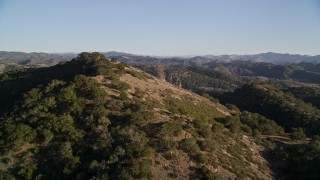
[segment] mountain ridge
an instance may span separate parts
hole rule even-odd
[[[268,179],[273,177],[273,173],[268,166],[268,163],[261,154],[263,147],[255,143],[252,137],[242,134],[234,134],[217,120],[231,116],[230,110],[212,99],[198,95],[162,80],[123,63],[105,58],[101,53],[81,53],[78,57],[65,63],[46,68],[19,70],[0,75],[0,97],[1,105],[9,105],[0,116],[0,151],[5,161],[0,161],[0,175],[12,176],[28,179],[38,178],[49,179],[74,179],[78,177],[104,179],[108,178],[115,179],[170,179],[194,179],[250,177],[258,177]],[[5,104],[3,96],[10,97]],[[45,74],[47,78],[35,78]]]
[[[284,64],[292,63],[309,62],[320,63],[320,55],[305,55],[297,54],[279,53],[271,52],[254,54],[238,55],[239,54],[213,55],[209,54],[207,55],[185,56],[164,56],[144,55],[140,55],[129,53],[113,51],[107,52],[100,52],[107,57],[128,57],[143,58],[141,57],[147,58],[170,59],[187,59],[194,60],[200,58],[207,61],[211,61],[215,60],[222,61],[246,60],[254,62],[260,62],[281,63],[286,63]],[[56,56],[60,56],[66,58],[73,58],[78,54],[73,52],[63,53],[56,53],[34,52],[28,53],[16,51],[15,52],[5,51],[0,51],[0,61],[5,59],[18,60],[25,60],[29,58],[37,58],[37,56],[44,56],[46,55],[52,57]]]
[[[101,53],[83,53],[71,60],[50,67],[18,69],[0,74],[0,177],[30,179],[75,179],[79,178],[92,179],[234,179],[265,179],[299,177],[312,177],[319,177],[319,173],[313,168],[313,164],[318,162],[320,142],[318,129],[320,113],[317,101],[313,99],[318,97],[320,92],[316,89],[283,88],[281,84],[283,66],[266,63],[250,63],[246,61],[234,61],[230,63],[208,63],[203,66],[196,66],[196,62],[192,64],[186,60],[180,59],[169,64],[170,59],[146,58],[139,63],[148,61],[168,64],[168,66],[139,66],[133,67],[114,58],[107,58]],[[263,69],[277,69],[280,67],[278,74],[271,73],[263,74]],[[301,167],[304,161],[308,168],[302,170],[304,174],[298,174]],[[221,65],[234,64],[243,70]],[[33,60],[24,60],[23,64],[29,64]],[[263,68],[249,69],[260,64]],[[287,68],[285,76],[293,73]],[[248,77],[253,72],[254,78]]]

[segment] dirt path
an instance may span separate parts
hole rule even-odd
[[[276,141],[280,142],[287,145],[305,144],[309,143],[310,139],[304,140],[293,140],[290,138],[286,136],[272,135],[262,135],[260,136],[264,139],[267,139],[268,138],[273,140]]]

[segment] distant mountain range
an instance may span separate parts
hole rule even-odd
[[[295,54],[284,54],[268,52],[269,53],[264,53],[252,55],[228,55],[216,56],[208,55],[203,57],[220,60],[222,59],[227,61],[240,60],[256,62],[266,62],[276,64],[286,64],[295,63],[308,62],[312,62],[319,63],[320,61],[320,55],[314,56],[303,55]]]
[[[20,52],[14,52],[0,51],[0,62],[6,61],[15,62],[19,62],[28,60],[32,61],[37,62],[53,63],[65,60],[69,60],[69,59],[74,57],[78,54],[70,53],[60,53],[62,54],[54,53],[40,53],[34,52],[30,53]]]
[[[231,55],[213,55],[197,56],[193,56],[189,57],[185,56],[164,57],[158,56],[147,56],[137,55],[119,52],[114,51],[110,51],[112,52],[101,53],[108,57],[115,57],[127,59],[149,58],[162,59],[175,59],[188,60],[196,62],[196,61],[201,62],[220,61],[224,61],[228,62],[236,60],[248,61],[257,62],[264,62],[276,64],[288,64],[295,63],[308,62],[319,63],[320,61],[320,55],[312,56],[307,55],[291,54],[285,54],[269,52],[267,53],[263,53],[251,55],[239,55],[235,54]]]
[[[114,57],[123,62],[130,64],[159,64],[164,65],[168,64],[172,65],[176,64],[195,65],[202,65],[206,64],[210,62],[229,62],[237,60],[245,61],[260,62],[264,62],[276,64],[291,64],[305,62],[316,63],[320,63],[320,55],[315,56],[286,54],[274,53],[271,52],[252,55],[211,55],[188,57],[183,56],[171,57],[149,56],[132,54],[113,51],[108,52],[103,52],[102,54],[110,58]],[[34,53],[14,52],[0,51],[0,64],[11,64],[26,65],[39,64],[50,66],[58,63],[62,61],[67,61],[77,56],[77,53]]]

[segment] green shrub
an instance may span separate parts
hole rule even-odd
[[[214,122],[212,125],[212,131],[216,134],[218,134],[222,132],[224,128],[223,124],[222,124],[218,122]]]
[[[173,179],[177,179],[179,176],[177,172],[170,172],[169,174],[168,172],[168,176]]]
[[[139,88],[135,88],[135,96],[139,98],[143,98],[145,94],[145,92],[144,92]]]
[[[160,136],[170,137],[175,136],[177,136],[181,134],[182,132],[182,127],[180,123],[176,122],[167,122],[163,124],[161,129],[160,132]]]
[[[211,130],[210,126],[203,126],[198,129],[197,130],[198,133],[204,138],[210,138],[212,134],[212,130]]]
[[[17,179],[13,177],[15,176],[12,176],[9,172],[1,170],[0,171],[0,179],[3,180],[13,180]]]
[[[251,135],[252,134],[252,130],[249,126],[245,125],[242,125],[241,129],[245,132]]]
[[[54,137],[54,135],[50,130],[46,129],[41,129],[43,130],[40,130],[38,134],[39,134],[40,138],[40,141],[44,144],[48,144]]]
[[[252,133],[253,136],[257,138],[260,138],[261,137],[261,133],[258,129],[254,129]]]
[[[145,74],[132,70],[127,70],[127,74],[128,73],[134,77],[138,78],[142,80],[146,80],[149,79]]]
[[[198,179],[209,180],[221,180],[222,178],[218,175],[212,172],[207,168],[204,165],[202,166],[196,170],[197,176],[200,178]]]
[[[29,180],[33,179],[34,173],[37,168],[37,164],[31,164],[26,166],[25,166],[20,169],[18,173],[20,176],[27,180]]]
[[[131,169],[132,172],[132,176],[139,179],[144,179],[142,178],[150,179],[152,176],[151,171],[151,167],[152,163],[151,160],[145,160],[139,163],[134,163]]]
[[[131,88],[132,87],[128,84],[124,82],[117,80],[113,80],[111,84],[110,83],[110,88],[113,88],[119,90],[121,92],[125,91]]]
[[[260,134],[268,135],[272,135],[283,134],[284,131],[282,127],[277,125],[277,123],[272,120],[268,119],[261,115],[257,113],[252,113],[245,111],[244,112],[240,114],[240,119],[244,126],[248,126],[243,129],[245,132],[249,133],[249,127],[252,129],[252,130],[256,129],[260,131],[262,133]]]
[[[193,160],[198,163],[204,164],[208,163],[208,159],[207,155],[206,155],[202,153],[197,153],[197,154],[193,156]]]
[[[218,146],[216,142],[214,140],[210,139],[204,139],[206,140],[201,140],[197,142],[199,146],[202,151],[207,151],[209,152],[215,150]]]
[[[157,151],[161,152],[165,152],[173,150],[177,148],[178,147],[177,142],[174,141],[169,139],[160,139],[162,140],[157,140],[152,143],[152,147],[154,147]]]
[[[216,109],[208,104],[202,103],[200,103],[196,105],[190,100],[185,100],[186,99],[191,98],[189,97],[183,97],[183,100],[176,99],[172,98],[166,100],[166,106],[169,111],[173,112],[173,113],[186,115],[193,118],[197,121],[202,122],[207,122],[212,119],[221,115]]]
[[[185,139],[181,141],[180,140],[179,147],[179,148],[185,151],[186,153],[191,154],[195,154],[199,152],[200,151],[200,147],[198,146],[197,141],[193,138],[187,138],[189,139]]]
[[[302,128],[300,127],[298,128],[292,128],[291,135],[290,133],[291,139],[296,140],[306,140],[306,136]]]
[[[240,131],[242,124],[240,120],[239,116],[229,116],[225,118],[224,123],[225,127],[226,127],[233,133],[238,133]]]
[[[175,152],[171,150],[169,151],[167,151],[164,155],[164,157],[168,160],[172,160],[177,158],[177,156],[176,152]]]
[[[119,96],[120,99],[123,100],[127,100],[128,98],[128,93],[123,91],[122,91]]]

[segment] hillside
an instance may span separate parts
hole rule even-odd
[[[188,91],[129,66],[114,60],[110,60],[98,53],[82,53],[69,62],[46,68],[11,71],[0,75],[0,101],[1,106],[0,119],[0,178],[9,179],[17,178],[28,179],[211,179],[230,178],[271,179],[274,175],[265,158],[261,155],[264,150],[263,146],[257,144],[249,132],[248,121],[244,121],[249,112],[245,113],[237,119],[230,115],[241,113],[227,108],[208,96],[203,97]],[[266,125],[267,129],[279,129],[276,124],[261,116],[254,115],[258,120],[257,127],[260,123]],[[281,133],[281,129],[274,134]]]
[[[287,92],[288,92],[292,93],[295,97],[299,98],[308,103],[312,103],[311,104],[319,109],[320,109],[320,89],[318,88],[303,86],[301,87],[291,87],[284,90]]]
[[[320,110],[316,107],[309,104],[300,99],[295,97],[293,94],[285,92],[278,88],[266,83],[253,83],[241,87],[232,92],[225,93],[220,99],[225,103],[229,103],[234,104],[242,110],[247,110],[253,112],[259,113],[264,116],[274,120],[280,125],[284,127],[289,133],[292,128],[296,128],[300,127],[304,129],[309,135],[320,135],[319,126],[320,128]],[[318,97],[317,94],[313,96]]]
[[[255,63],[247,61],[234,61],[229,63],[214,62],[208,63],[202,66],[192,66],[194,65],[186,66],[183,65],[179,66],[176,65],[172,66],[140,65],[136,67],[156,76],[167,80],[167,81],[198,93],[204,92],[216,96],[224,92],[229,92],[234,90],[244,84],[256,81],[275,83],[275,82],[284,86],[284,87],[291,86],[298,84],[313,86],[319,85],[320,73],[307,71],[301,68],[302,67],[277,65],[266,63]]]

